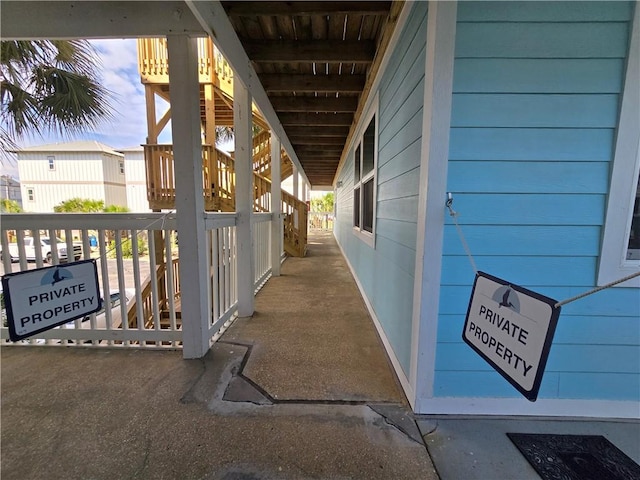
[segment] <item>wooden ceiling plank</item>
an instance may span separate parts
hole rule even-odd
[[[335,154],[339,156],[343,149],[343,145],[334,145],[312,146],[300,145],[293,148],[297,153],[302,156],[311,155],[323,156]]]
[[[367,40],[375,40],[378,36],[380,28],[381,21],[380,17],[367,16],[369,17],[363,17],[363,19],[360,39]]]
[[[329,39],[338,40],[344,40],[344,26],[346,14],[335,14],[328,17],[329,22]]]
[[[296,33],[296,38],[299,40],[313,40],[311,17],[307,15],[302,15],[298,16],[293,17]]]
[[[383,15],[389,12],[391,5],[391,1],[303,1],[299,2],[255,1],[227,1],[222,2],[226,12],[230,17],[241,16],[282,15],[334,15],[340,13],[352,13],[378,15]]]
[[[279,118],[282,125],[301,125],[324,126],[331,126],[335,125],[350,126],[353,120],[353,114],[347,113],[339,113],[335,114],[331,113],[320,113],[316,114],[312,113],[297,113],[285,112],[278,115]]]
[[[328,21],[326,15],[313,15],[311,18],[312,35],[312,39],[317,40],[323,40],[327,39],[328,31]]]
[[[295,31],[293,25],[293,21],[291,15],[283,15],[281,16],[276,16],[275,18],[278,31],[280,38],[287,40],[296,40]],[[258,37],[249,37],[252,38],[260,38]],[[251,58],[251,55],[248,56]]]
[[[270,39],[278,39],[277,26],[274,17],[268,16],[262,16],[257,19],[261,27],[265,38]]]
[[[347,15],[347,21],[345,31],[345,39],[353,41],[354,40],[359,40],[361,39],[360,35],[362,23],[364,18],[362,15],[352,14]]]
[[[308,136],[296,136],[288,134],[290,140],[295,149],[297,145],[339,145],[343,146],[346,139],[346,135],[344,136],[318,137],[310,135]]]
[[[328,137],[337,136],[343,137],[349,134],[349,127],[345,126],[325,126],[321,127],[307,126],[288,126],[285,130],[288,136],[311,136],[315,137],[328,136]]]
[[[312,97],[274,96],[269,98],[274,108],[277,112],[356,112],[358,101],[357,97],[341,97],[337,98],[317,97]]]
[[[360,93],[364,87],[366,79],[366,75],[302,75],[272,74],[270,75],[261,75],[260,80],[267,92],[275,92],[282,91],[289,92],[293,91],[298,92],[338,92]]]
[[[249,38],[263,38],[263,31],[261,26],[257,19],[249,17],[242,17],[241,22],[243,27],[242,29],[243,35],[245,35]]]
[[[250,59],[255,62],[337,62],[360,63],[372,63],[375,53],[375,41],[337,41],[333,40],[321,41],[285,41],[264,40],[262,41],[244,41],[243,45]]]

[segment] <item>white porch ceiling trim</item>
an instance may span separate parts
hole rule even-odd
[[[234,71],[234,79],[242,82],[251,94],[255,103],[276,136],[280,139],[282,148],[287,152],[299,173],[309,185],[310,183],[267,95],[224,9],[219,1],[206,2],[187,0],[186,3],[202,27],[211,37],[226,59],[231,65]]]
[[[70,39],[128,38],[155,37],[173,34],[191,34],[197,36],[206,36],[205,31],[184,2],[179,1],[29,1],[1,0],[0,30],[3,40]]]

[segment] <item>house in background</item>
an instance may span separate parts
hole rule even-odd
[[[146,176],[144,156],[144,150],[142,146],[135,146],[116,150],[124,155],[125,166],[127,206],[131,212],[150,212],[149,203],[147,197]]]
[[[55,205],[74,197],[98,200],[102,200],[105,205],[114,205],[127,206],[127,200],[125,155],[97,141],[79,141],[75,142],[51,144],[24,148],[17,151],[17,155],[23,202],[24,212],[52,212]]]
[[[0,175],[0,199],[4,199],[11,200],[17,202],[22,208],[22,199],[20,186],[20,182],[15,179],[9,175]]]

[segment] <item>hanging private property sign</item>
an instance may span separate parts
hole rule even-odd
[[[476,276],[463,331],[463,340],[470,346],[530,401],[536,401],[560,311],[554,300],[479,271]]]
[[[49,267],[9,274],[2,277],[2,282],[8,321],[9,334],[11,341],[17,341],[98,311],[101,307],[96,264],[94,259],[58,266]]]

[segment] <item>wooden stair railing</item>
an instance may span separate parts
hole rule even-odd
[[[153,328],[153,307],[151,295],[152,289],[152,278],[150,274],[141,285],[142,290],[141,295],[143,316],[142,323],[145,329]],[[138,328],[138,322],[136,301],[135,300],[129,304],[127,311],[127,318],[128,328]],[[156,278],[158,283],[163,282],[165,274],[165,265],[160,265],[156,267]]]
[[[152,289],[152,278],[150,274],[141,285],[142,316],[143,314],[142,323],[145,329],[154,329]],[[174,305],[179,306],[180,300],[179,263],[177,258],[172,259],[173,277]],[[135,298],[129,305],[127,309],[127,324],[130,329],[139,328],[136,302]],[[160,300],[158,307],[160,314],[160,328],[168,328],[168,308],[169,302],[166,298]],[[167,280],[166,269],[166,265],[163,264],[156,267],[155,281],[160,285],[164,285]],[[179,312],[176,312],[176,327],[180,327],[180,317]],[[158,288],[158,291],[170,291],[165,288]]]
[[[263,130],[253,138],[253,171],[266,178],[271,179],[271,136],[269,131]],[[283,151],[281,155],[281,180],[284,180],[293,174],[293,165],[288,155]]]
[[[235,211],[235,164],[233,158],[209,145],[203,145],[203,187],[205,210],[210,211]],[[144,145],[147,177],[147,189],[150,209],[175,209],[175,186],[174,163],[172,145]],[[282,211],[286,216],[284,222],[285,229],[284,238],[285,251],[291,256],[304,256],[306,250],[307,232],[307,204],[282,190]],[[271,181],[263,176],[254,172],[254,212],[271,212]]]

